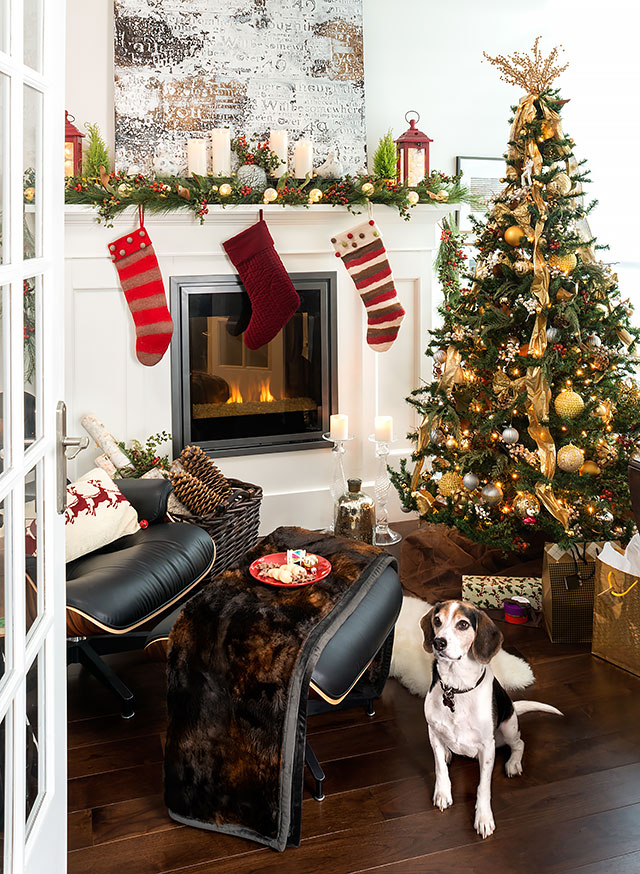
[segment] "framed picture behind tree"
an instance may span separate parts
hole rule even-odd
[[[466,204],[461,204],[457,212],[456,218],[458,226],[463,233],[468,233],[473,230],[469,219],[472,214],[479,219],[483,218],[489,205],[489,200],[503,188],[504,184],[499,180],[504,176],[505,166],[504,158],[484,157],[458,156],[456,160],[456,173],[463,173],[463,182],[470,190],[472,194],[482,206],[474,206],[473,208]]]

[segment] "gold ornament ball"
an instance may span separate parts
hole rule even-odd
[[[419,203],[420,197],[417,191],[410,191],[407,196],[408,203],[412,206],[414,206]]]
[[[513,270],[518,277],[522,277],[528,274],[533,271],[533,266],[532,262],[524,260],[517,260],[513,266]]]
[[[522,492],[517,495],[513,502],[513,510],[519,518],[534,517],[538,515],[540,511],[540,502],[534,494],[527,492]]]
[[[595,462],[591,460],[586,460],[580,469],[580,475],[599,475],[601,471],[599,466]]]
[[[568,419],[573,419],[580,415],[584,408],[584,402],[581,396],[576,392],[572,390],[562,390],[555,400],[555,409],[559,416]]]
[[[312,203],[317,203],[321,200],[323,196],[323,192],[317,188],[313,188],[309,193],[309,201]]]
[[[585,462],[584,453],[582,449],[572,444],[568,444],[559,449],[557,453],[557,459],[558,467],[563,471],[572,473],[578,471]]]
[[[366,196],[370,196],[374,191],[374,185],[370,182],[365,182],[361,188],[362,193],[366,195]]]
[[[230,195],[232,190],[232,186],[228,183],[223,183],[219,188],[219,194],[224,197]]]
[[[571,191],[572,185],[570,177],[566,173],[562,172],[555,176],[553,180],[549,184],[553,192],[562,196],[566,195]]]
[[[503,492],[500,486],[496,483],[488,483],[481,491],[481,495],[485,502],[490,506],[497,506],[503,499]]]
[[[526,235],[524,230],[519,225],[512,225],[504,231],[504,241],[513,247],[518,247]]]
[[[445,445],[447,449],[452,450],[458,448],[458,443],[457,439],[453,436],[449,436],[446,440]]]
[[[444,497],[452,496],[455,492],[463,488],[462,476],[460,474],[453,472],[446,472],[441,478],[438,483],[438,492]]]
[[[555,253],[549,257],[549,265],[555,267],[565,273],[569,273],[575,269],[577,265],[577,256],[573,253],[559,255]]]
[[[278,193],[276,189],[270,187],[266,189],[263,193],[263,201],[266,203],[274,202],[278,198]]]

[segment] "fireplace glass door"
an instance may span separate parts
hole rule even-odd
[[[335,334],[332,274],[304,275],[291,276],[300,298],[299,309],[271,342],[254,351],[244,344],[243,333],[251,316],[251,302],[236,276],[206,277],[174,277],[171,282],[173,315],[178,315],[173,354],[174,438],[178,452],[184,445],[196,443],[214,455],[230,455],[322,446],[322,433],[327,431],[335,397],[334,370]]]

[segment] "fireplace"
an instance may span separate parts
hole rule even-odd
[[[336,356],[336,273],[290,274],[300,298],[300,306],[289,322],[270,343],[253,352],[243,344],[242,330],[250,313],[250,301],[238,277],[232,275],[171,277],[170,289],[174,334],[172,344],[172,424],[174,457],[185,445],[197,444],[214,457],[326,447],[321,435],[329,430],[329,418],[337,403]]]

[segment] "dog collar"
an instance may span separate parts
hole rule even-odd
[[[450,709],[452,713],[455,712],[455,706],[454,695],[463,694],[469,692],[478,687],[483,680],[486,674],[486,668],[485,668],[474,686],[467,689],[457,689],[443,683],[440,678],[440,683],[443,693],[443,704]]]

